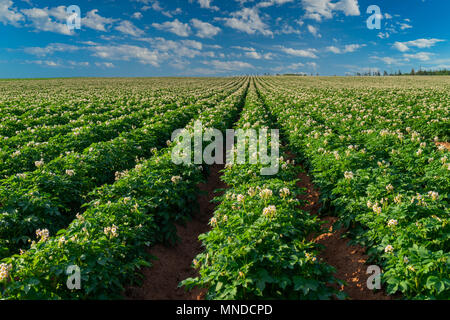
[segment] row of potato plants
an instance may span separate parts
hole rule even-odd
[[[353,239],[368,248],[368,254],[383,267],[382,279],[387,285],[386,291],[390,294],[401,293],[405,298],[424,299],[450,299],[450,283],[449,276],[450,252],[449,197],[450,175],[449,152],[443,147],[437,148],[433,141],[408,127],[392,126],[392,123],[406,123],[395,117],[395,112],[391,112],[389,117],[380,116],[384,111],[374,107],[368,100],[365,106],[358,105],[347,107],[347,98],[327,88],[326,95],[332,96],[333,102],[325,102],[321,99],[306,100],[295,85],[289,92],[289,85],[272,84],[264,81],[260,88],[265,101],[271,108],[289,138],[290,145],[301,152],[309,166],[315,182],[320,187],[325,208],[334,210],[340,216],[340,224],[349,228]],[[432,135],[440,133],[429,128],[422,131]],[[398,114],[403,116],[402,108],[398,106]],[[355,101],[360,93],[355,90]],[[397,106],[389,106],[395,110]]]
[[[163,95],[157,90],[147,92],[137,99],[132,103],[123,104],[122,98],[119,102],[109,99],[101,101],[86,99],[86,101],[73,103],[78,107],[73,111],[69,111],[65,110],[61,113],[54,113],[53,108],[48,112],[53,112],[42,118],[45,123],[35,126],[28,126],[23,130],[16,130],[12,136],[0,136],[0,141],[1,153],[5,152],[12,153],[17,151],[20,147],[28,144],[35,145],[46,142],[51,138],[56,136],[69,134],[72,130],[75,133],[83,128],[115,119],[121,116],[132,114],[144,108],[148,109],[160,105],[175,105],[188,104],[192,103],[196,96],[200,93],[204,94],[205,90],[204,86],[195,89],[190,87],[184,88],[180,88],[178,94],[174,96],[173,92],[169,92]],[[51,125],[46,123],[45,119],[50,117],[57,117],[59,124]],[[67,101],[64,106],[73,102],[70,96],[70,91],[64,95]],[[55,107],[57,102],[52,101],[52,107]],[[216,88],[224,87],[220,83]],[[15,106],[8,109],[15,110]],[[119,100],[118,95],[115,100]],[[8,118],[3,115],[3,119]],[[229,81],[226,85],[230,85]]]
[[[137,129],[124,133],[110,141],[95,143],[90,146],[80,153],[70,152],[47,163],[40,161],[36,162],[37,170],[30,172],[18,174],[2,181],[0,185],[0,201],[1,205],[0,226],[0,257],[5,257],[21,248],[26,248],[31,238],[35,233],[37,229],[47,229],[53,234],[58,230],[66,226],[80,210],[81,205],[90,199],[86,196],[96,187],[113,182],[118,173],[133,167],[139,158],[146,158],[151,155],[151,149],[163,147],[175,129],[183,127],[195,116],[201,113],[203,109],[215,104],[237,90],[239,82],[234,87],[224,91],[217,92],[214,96],[202,99],[193,104],[180,107],[157,116],[149,124]]]
[[[401,79],[393,79],[373,80],[362,88],[349,86],[351,82],[347,79],[343,80],[335,79],[330,83],[325,83],[309,81],[307,89],[305,89],[306,84],[303,80],[286,83],[287,80],[272,79],[267,85],[271,85],[277,87],[281,86],[291,92],[295,101],[306,101],[316,108],[322,104],[326,104],[330,112],[327,119],[329,124],[342,119],[342,106],[344,105],[356,114],[360,112],[355,118],[351,118],[352,115],[346,114],[344,118],[350,115],[349,119],[358,120],[358,125],[355,130],[362,126],[383,129],[388,123],[391,130],[404,130],[408,128],[419,133],[429,139],[433,139],[437,136],[444,141],[448,141],[450,137],[450,112],[448,108],[450,101],[450,94],[444,82],[430,87],[424,82],[417,82],[414,86],[408,82],[404,84]],[[372,112],[372,116],[366,113],[366,109]],[[423,84],[423,87],[418,87],[417,84]],[[334,99],[337,94],[340,100]]]
[[[3,260],[0,265],[0,298],[7,299],[102,299],[121,298],[124,292],[124,286],[139,282],[141,268],[150,266],[151,258],[147,252],[147,248],[159,242],[172,243],[177,240],[175,223],[184,223],[194,212],[197,207],[198,184],[204,179],[203,165],[177,165],[172,160],[172,150],[176,145],[176,141],[167,148],[157,151],[150,159],[138,163],[132,170],[123,173],[114,184],[101,186],[91,193],[92,200],[86,205],[86,211],[78,216],[66,229],[60,230],[55,236],[49,236],[48,230],[38,230],[37,239],[28,250]],[[193,134],[194,120],[199,120],[206,124],[223,131],[231,125],[241,109],[248,87],[243,83],[239,90],[232,92],[215,104],[204,105],[201,113],[192,120],[185,128]],[[68,290],[66,269],[74,265],[79,266],[81,273],[81,290]]]
[[[98,123],[75,128],[75,129],[67,134],[54,136],[47,141],[41,143],[32,141],[28,143],[23,147],[3,149],[0,155],[0,178],[4,179],[14,174],[32,171],[36,170],[35,161],[42,161],[46,163],[67,152],[80,152],[94,143],[104,141],[108,141],[117,137],[123,132],[127,132],[145,125],[149,123],[149,117],[154,115],[155,112],[162,113],[178,108],[175,106],[170,106],[162,105],[139,110],[127,115],[122,115],[117,118]]]
[[[334,269],[317,258],[320,247],[306,239],[311,233],[320,233],[320,224],[316,218],[299,209],[300,204],[297,197],[303,190],[297,186],[299,167],[282,152],[278,161],[280,168],[279,173],[273,176],[260,176],[260,170],[265,166],[260,163],[256,164],[227,164],[222,177],[228,188],[223,196],[217,197],[215,201],[220,202],[210,222],[213,230],[199,237],[206,250],[193,261],[193,267],[199,270],[199,277],[186,279],[180,284],[189,290],[195,287],[207,288],[207,299],[233,300],[248,299],[328,299],[333,297],[344,298],[343,294],[334,289],[331,285],[341,283],[332,276]],[[273,124],[269,115],[259,99],[253,84],[248,93],[245,107],[241,118],[236,125],[236,129],[269,129]]]
[[[60,155],[66,152],[79,152],[88,147],[93,143],[110,140],[118,136],[123,132],[129,131],[159,121],[164,117],[164,113],[178,108],[186,102],[193,103],[192,99],[203,100],[207,99],[216,93],[218,88],[203,90],[201,95],[193,95],[185,99],[179,98],[180,102],[173,104],[166,104],[162,102],[148,107],[141,106],[138,111],[128,114],[123,114],[116,119],[106,121],[75,128],[69,133],[65,135],[58,135],[42,143],[38,143],[33,141],[20,148],[3,148],[0,153],[0,178],[5,178],[13,174],[26,172],[34,170],[36,161],[41,161],[48,162]],[[228,90],[229,87],[222,88],[220,90]]]
[[[18,148],[26,144],[31,141],[38,143],[44,142],[57,135],[65,135],[76,128],[100,122],[102,122],[119,117],[125,113],[129,114],[138,111],[140,106],[133,106],[127,107],[127,110],[122,110],[115,105],[107,104],[100,105],[92,105],[80,107],[82,111],[73,118],[70,118],[65,115],[60,117],[67,117],[62,124],[49,125],[43,124],[36,127],[28,127],[24,130],[17,130],[14,135],[10,137],[4,136],[0,138],[0,146],[2,149],[9,148],[7,149]]]
[[[106,79],[100,80],[77,79],[71,80],[25,81],[8,81],[1,84],[2,89],[2,97],[0,97],[0,116],[2,120],[0,124],[0,140],[4,140],[15,135],[20,131],[37,128],[42,125],[51,126],[59,124],[65,124],[69,121],[75,119],[84,114],[84,108],[103,104],[114,105],[118,108],[135,105],[146,105],[153,104],[154,99],[164,98],[176,104],[179,95],[193,96],[193,92],[202,92],[202,88],[208,87],[211,83],[204,80],[187,81],[151,80],[142,80],[114,81]],[[225,80],[217,81],[218,88]]]

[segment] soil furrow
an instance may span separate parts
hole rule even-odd
[[[144,281],[142,287],[129,287],[126,291],[126,298],[136,300],[202,300],[205,294],[205,290],[194,289],[190,292],[178,287],[180,282],[190,277],[194,277],[198,276],[196,270],[192,268],[192,262],[195,257],[203,251],[202,244],[198,239],[198,236],[210,230],[209,221],[213,215],[216,205],[210,201],[218,194],[213,191],[219,189],[223,189],[227,186],[220,179],[220,171],[225,167],[222,165],[211,165],[210,172],[207,182],[199,185],[199,189],[201,193],[198,198],[199,210],[189,222],[184,226],[177,225],[177,232],[180,239],[177,245],[170,247],[162,245],[157,245],[149,249],[150,254],[158,258],[151,267],[143,270]]]
[[[348,285],[337,288],[347,293],[350,299],[355,300],[388,300],[393,299],[381,290],[375,291],[369,290],[367,286],[367,280],[370,274],[366,274],[368,266],[367,262],[368,258],[363,247],[355,245],[349,245],[349,240],[342,238],[345,230],[338,230],[333,227],[338,218],[334,217],[320,217],[320,220],[324,223],[322,227],[324,233],[311,239],[311,240],[324,246],[319,257],[336,269],[335,277],[345,282]],[[315,215],[319,215],[320,203],[320,192],[315,186],[307,173],[303,172],[299,174],[299,181],[298,186],[306,189],[306,193],[300,196],[299,199],[304,201],[305,203],[302,209]]]

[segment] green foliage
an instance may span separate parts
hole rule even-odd
[[[280,172],[274,176],[260,176],[261,164],[239,164],[227,166],[221,179],[230,187],[223,196],[215,200],[220,202],[210,223],[213,227],[212,231],[199,237],[205,247],[205,251],[194,260],[194,267],[199,268],[200,277],[187,279],[180,284],[189,289],[198,286],[208,289],[207,298],[232,300],[249,299],[329,299],[335,296],[343,298],[342,294],[332,288],[329,284],[340,283],[332,276],[334,269],[316,258],[320,248],[315,244],[306,240],[308,235],[320,232],[320,225],[316,218],[299,209],[297,195],[302,191],[296,186],[298,170],[294,163],[279,157]],[[255,89],[252,85],[247,98],[246,105],[240,120],[237,124],[237,128],[250,128],[258,130],[265,127],[270,127],[272,123],[257,97]]]
[[[299,94],[299,83],[282,79],[260,82],[261,94],[287,135],[292,149],[297,150],[308,163],[315,182],[322,191],[322,201],[341,218],[339,223],[349,228],[354,240],[367,247],[372,259],[381,265],[384,271],[382,278],[389,294],[401,293],[406,299],[449,299],[450,224],[449,219],[450,153],[443,147],[438,147],[433,141],[448,141],[449,135],[448,91],[443,90],[444,86],[427,89],[395,87],[391,89],[373,87],[351,88],[331,88],[327,86],[316,86],[310,92]]]
[[[138,160],[133,169],[119,173],[114,184],[105,184],[89,192],[86,187],[85,194],[75,187],[75,191],[85,196],[84,213],[78,215],[67,227],[31,243],[30,249],[4,259],[2,263],[11,266],[10,275],[0,283],[0,298],[7,299],[115,299],[122,298],[124,287],[140,280],[139,270],[145,266],[150,266],[151,257],[147,254],[147,247],[159,243],[173,244],[178,240],[175,224],[185,222],[197,209],[198,184],[203,180],[202,166],[174,164],[171,159],[173,143],[167,148],[154,152],[148,160]],[[237,115],[247,88],[247,79],[233,79],[230,94],[216,105],[212,102],[223,98],[224,92],[217,93],[207,104],[203,104],[201,110],[193,106],[179,108],[187,113],[169,121],[175,126],[192,114],[187,111],[191,108],[198,111],[185,128],[191,128],[195,120],[207,121],[214,127],[225,129]],[[103,149],[88,153],[90,157],[80,164],[80,169],[92,168],[99,174],[117,165],[117,161],[107,161],[106,155],[109,149],[108,145]],[[79,266],[81,273],[81,290],[69,290],[66,284],[67,279],[66,270],[71,265]],[[88,164],[96,159],[103,159],[104,165],[97,168]],[[117,157],[124,157],[130,150],[116,148]],[[153,135],[147,130],[147,136],[136,135],[134,139],[144,141]],[[71,188],[67,188],[64,192],[60,191],[60,199],[67,199]],[[48,182],[49,176],[41,179]],[[23,216],[17,215],[18,222]],[[52,226],[50,216],[47,221]],[[166,131],[168,126],[161,125]]]

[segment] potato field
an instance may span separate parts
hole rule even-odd
[[[1,80],[0,88],[0,299],[109,299],[156,298],[151,292],[160,291],[152,277],[159,266],[165,276],[155,276],[159,285],[178,294],[163,297],[184,299],[235,300],[283,299],[296,300],[339,299],[450,299],[450,77],[345,77],[249,76],[222,78],[113,78],[26,80]],[[172,135],[180,128],[194,136],[195,123],[203,123],[202,135],[225,133],[229,130],[252,129],[256,132],[279,130],[279,138],[269,134],[268,142],[279,142],[276,174],[262,175],[263,163],[250,161],[253,154],[261,156],[261,139],[256,150],[245,149],[245,163],[174,163],[172,154],[181,142]],[[370,287],[369,270],[379,270],[379,288]],[[193,249],[165,257],[188,240]],[[72,272],[79,273],[81,279],[71,282]],[[190,226],[193,220],[200,224],[194,231]],[[237,151],[233,145],[223,156]],[[208,143],[202,143],[200,151],[208,149]],[[197,151],[189,149],[188,158]]]

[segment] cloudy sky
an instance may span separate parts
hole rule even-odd
[[[450,68],[450,1],[446,0],[198,0],[74,0],[68,1],[0,0],[0,78],[94,76],[215,76],[274,73],[300,73],[328,75],[343,75],[370,70],[409,71],[413,68]],[[80,29],[69,29],[67,22],[67,7],[74,4],[80,8]],[[380,29],[368,29],[367,19],[376,12],[367,13],[370,5],[377,5],[381,11]]]

